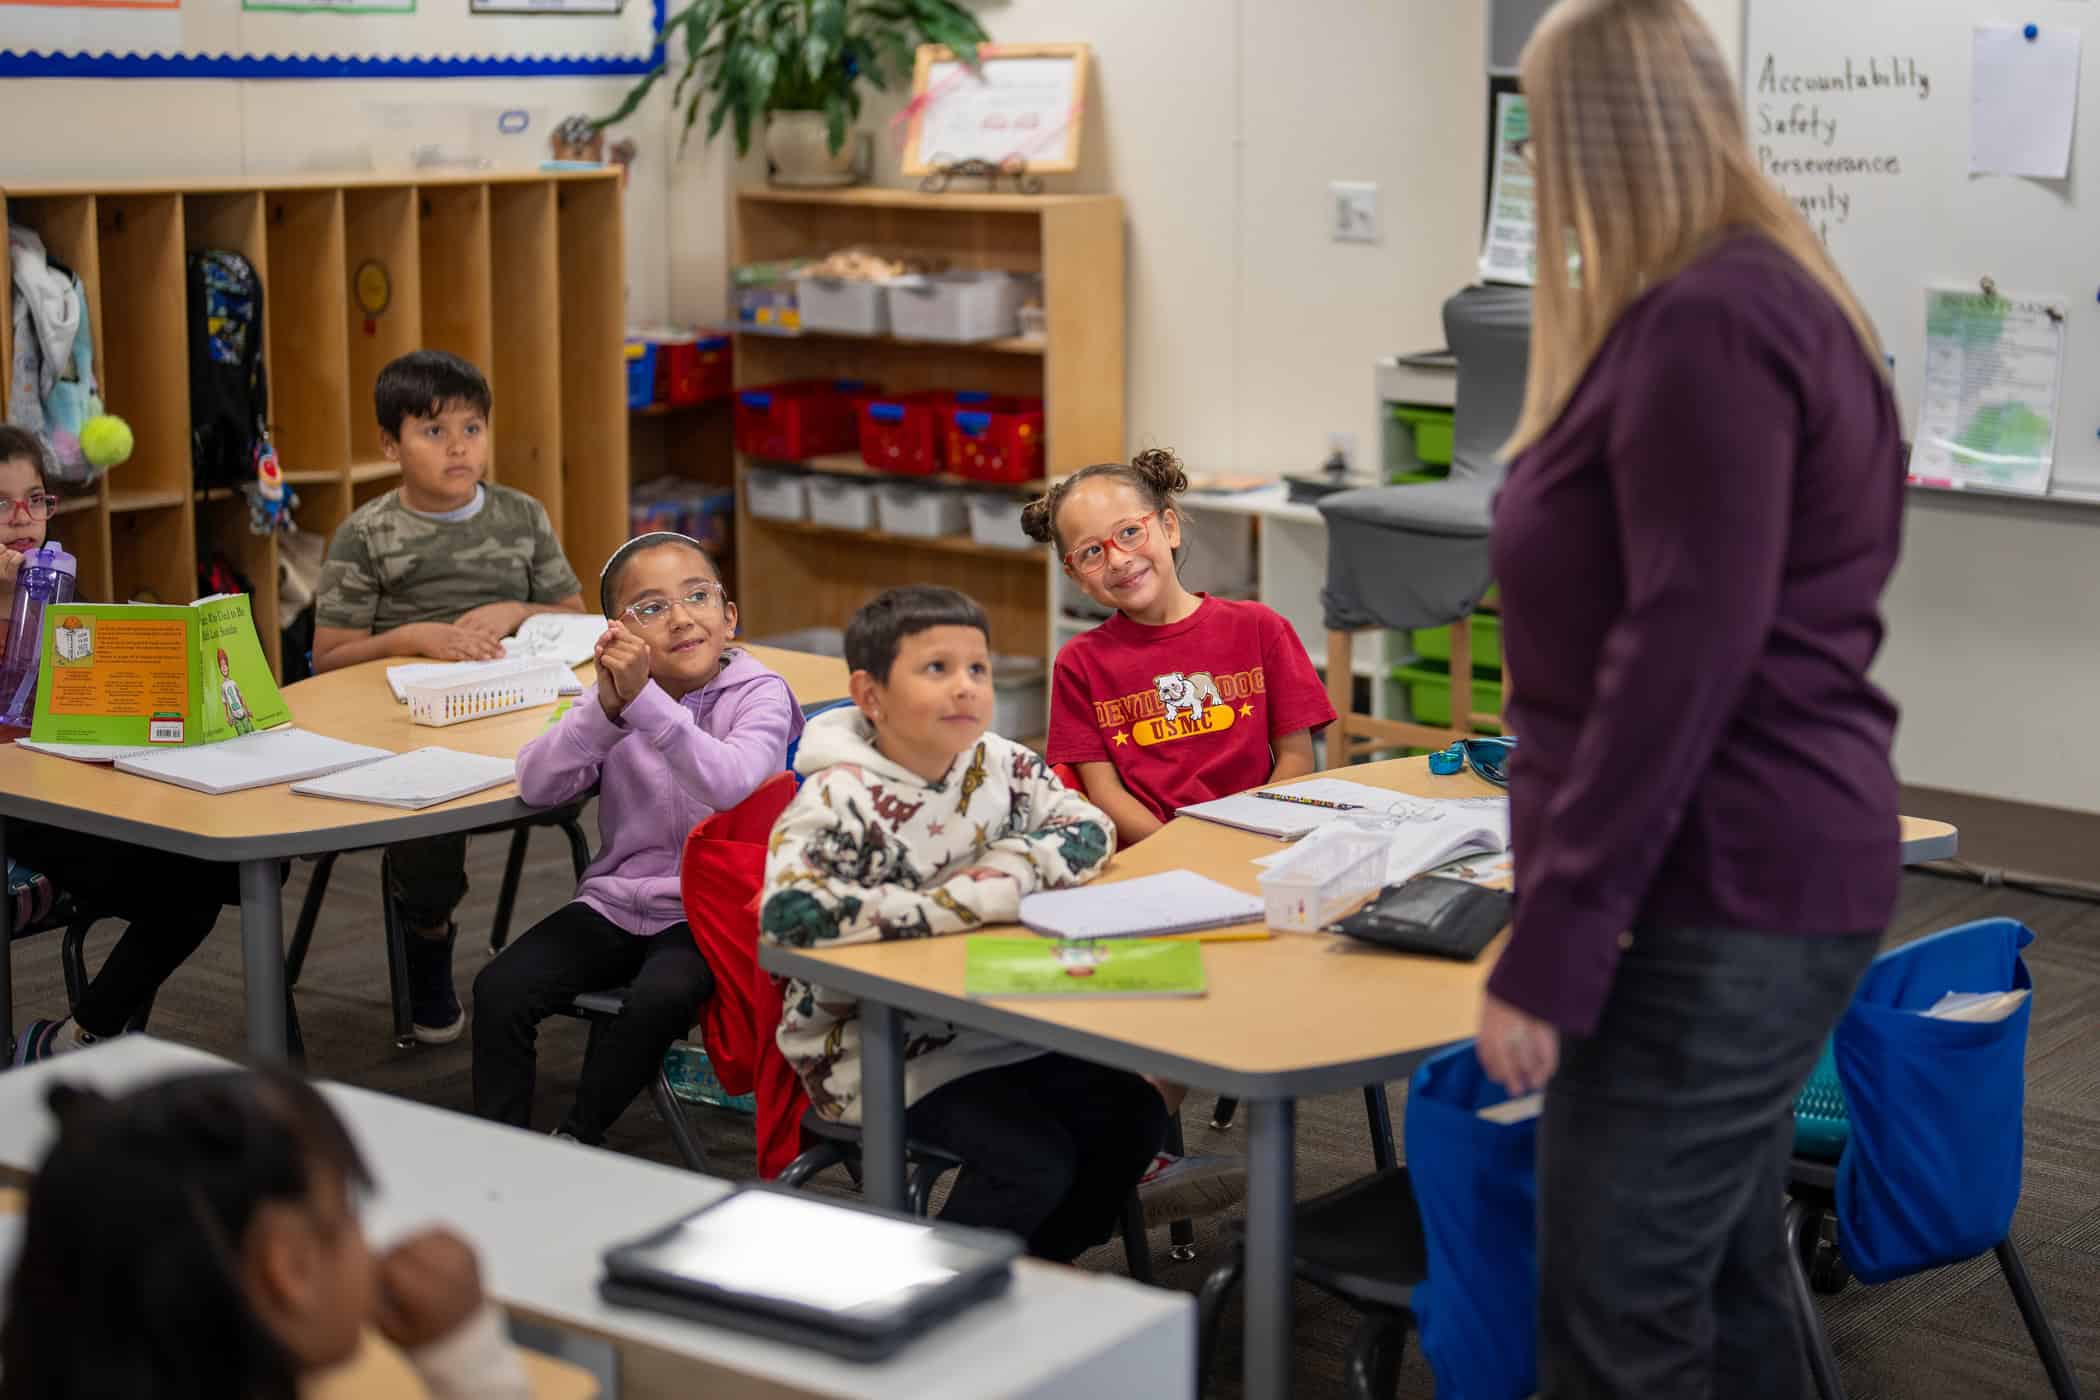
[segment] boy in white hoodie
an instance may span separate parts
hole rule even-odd
[[[1015,921],[1023,894],[1084,882],[1102,870],[1114,848],[1114,828],[1104,814],[1058,782],[1035,753],[986,730],[993,706],[987,617],[977,602],[952,589],[918,586],[888,590],[855,613],[844,636],[853,702],[810,721],[796,759],[808,780],[774,830],[759,921],[763,938],[798,948],[966,932]],[[909,1016],[905,1018],[907,1129],[912,1138],[940,1146],[965,1162],[941,1215],[949,1222],[1012,1231],[1039,1257],[1066,1262],[1109,1237],[1125,1199],[1163,1141],[1167,1117],[1160,1096],[1141,1078],[941,1022]],[[857,1001],[792,978],[786,985],[778,1042],[821,1115],[851,1123],[860,1116],[860,1027]]]

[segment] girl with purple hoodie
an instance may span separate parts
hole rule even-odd
[[[670,1044],[695,1024],[715,982],[685,921],[678,875],[683,844],[692,828],[715,812],[731,809],[786,766],[788,747],[802,729],[801,710],[784,679],[730,644],[738,618],[717,571],[699,543],[683,535],[653,532],[623,544],[600,575],[601,606],[610,626],[596,646],[597,684],[560,722],[525,746],[516,760],[519,795],[534,806],[557,807],[599,786],[600,853],[586,871],[574,901],[528,930],[482,970],[473,987],[473,1090],[476,1113],[498,1121],[530,1127],[537,1024],[584,993],[629,987],[624,1015],[594,1030],[562,1134],[593,1145],[650,1081]]]

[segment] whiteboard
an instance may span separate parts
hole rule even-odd
[[[1802,207],[1875,322],[1891,355],[1907,439],[1916,426],[1925,346],[1925,289],[1930,285],[1976,287],[1989,276],[2004,296],[2057,303],[2066,309],[2065,356],[2052,495],[2100,497],[2100,216],[2100,6],[2081,0],[2025,0],[2017,7],[1971,0],[1745,0],[1744,94],[1751,146],[1765,171]],[[2086,29],[2070,178],[2054,181],[1968,174],[1972,46],[1976,26],[2032,23]]]

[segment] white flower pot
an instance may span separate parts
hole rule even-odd
[[[835,187],[855,184],[865,177],[869,141],[865,132],[849,132],[844,146],[835,154],[829,148],[825,114],[813,111],[778,111],[768,114],[764,142],[767,155],[774,169],[770,179],[777,185],[800,187]]]

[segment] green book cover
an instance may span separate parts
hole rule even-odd
[[[971,935],[966,942],[965,994],[971,998],[1201,996],[1205,990],[1201,943],[1191,940],[1118,940],[1064,941],[1036,936]]]
[[[70,603],[47,607],[31,737],[38,742],[184,747],[213,743],[286,723],[291,717],[257,638],[247,595],[221,595],[186,606]]]

